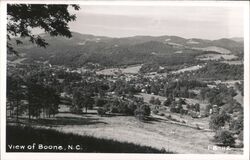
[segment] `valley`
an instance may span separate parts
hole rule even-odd
[[[131,144],[142,147],[153,147],[143,152],[193,154],[242,154],[244,145],[242,140],[243,132],[243,85],[243,44],[229,39],[210,40],[196,39],[187,39],[175,36],[139,36],[123,38],[114,38],[80,34],[74,32],[72,38],[68,39],[57,37],[48,38],[46,34],[41,35],[51,44],[46,48],[31,47],[27,41],[23,46],[18,46],[18,51],[25,54],[18,59],[14,55],[8,57],[7,72],[7,125],[13,127],[30,127],[30,135],[35,135],[35,130],[41,130],[62,136],[83,137],[106,140],[109,142],[110,147],[114,147],[117,142],[126,146]],[[221,132],[226,133],[233,140],[228,142],[215,137]],[[231,150],[210,150],[210,146],[220,146],[229,147]],[[108,147],[100,150],[88,150],[88,152],[108,152]],[[120,153],[128,153],[126,149],[118,147]],[[67,143],[59,139],[62,144]],[[48,141],[45,136],[44,142]]]

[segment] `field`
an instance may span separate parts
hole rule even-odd
[[[218,60],[222,58],[226,60],[231,60],[239,57],[237,57],[237,56],[229,54],[214,54],[210,53],[212,54],[207,54],[195,57],[197,58],[197,59],[206,61],[207,60]]]
[[[160,110],[159,108],[159,113],[158,115],[164,114],[165,115],[160,117],[167,120],[166,116],[171,115],[172,118],[176,120],[173,122],[180,122],[175,124],[180,124],[186,126],[188,126],[194,128],[198,127],[203,129],[207,131],[210,131],[209,126],[209,119],[207,118],[203,118],[195,119],[191,117],[186,115],[182,115],[175,113],[170,112],[165,106],[161,105]],[[193,104],[198,103],[200,104],[201,114],[204,113],[205,107],[208,104],[197,99],[185,98],[185,102],[188,104]],[[145,102],[148,104],[152,96],[153,97],[158,98],[161,102],[163,105],[163,102],[167,99],[164,97],[156,95],[152,95],[143,93],[141,93],[137,96],[139,97],[143,97]],[[160,116],[154,115],[151,116],[155,117],[159,117]],[[185,122],[184,124],[182,123]],[[176,100],[178,100],[177,98]]]
[[[223,61],[221,62],[226,63],[232,65],[243,65],[243,62],[241,61]]]
[[[34,128],[26,126],[7,126],[7,143],[13,145],[17,145],[21,144],[25,146],[32,144],[36,144],[32,151],[39,152],[92,152],[99,153],[97,152],[108,153],[171,153],[173,152],[168,152],[164,150],[158,150],[154,148],[145,146],[136,145],[132,143],[128,143],[120,142],[112,140],[97,138],[90,136],[83,136],[70,133],[64,133],[50,129],[40,128]],[[16,152],[21,150],[19,149],[10,149],[8,144],[7,152]],[[30,150],[24,147],[20,152],[30,152]],[[52,150],[47,148],[55,148]]]
[[[153,118],[149,121],[145,122],[140,121],[134,117],[130,116],[119,116],[101,117],[95,114],[76,115],[68,113],[59,113],[55,118],[51,119],[36,121],[38,120],[32,120],[31,126],[38,128],[49,128],[58,131],[62,133],[71,133],[83,136],[89,136],[103,139],[112,140],[124,143],[132,143],[138,145],[145,146],[149,146],[160,150],[163,148],[170,151],[177,153],[200,153],[198,154],[207,153],[238,153],[241,151],[230,150],[232,151],[216,151],[208,150],[208,146],[214,144],[210,141],[213,136],[213,132],[206,131],[192,128],[177,124],[172,123],[169,121],[162,118]],[[21,122],[25,124],[25,119]]]
[[[111,68],[105,69],[98,71],[97,70],[97,74],[104,75],[116,75],[116,73],[131,74],[137,74],[139,71],[141,67],[141,65],[136,65],[134,66],[135,65],[124,68]]]
[[[194,71],[199,69],[203,67],[205,67],[201,65],[198,65],[194,66],[188,67],[175,71],[171,72],[174,74],[177,74],[188,71]]]

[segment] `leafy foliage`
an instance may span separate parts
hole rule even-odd
[[[76,16],[69,13],[68,10],[69,5],[57,5],[35,4],[7,4],[7,15],[8,20],[7,29],[7,37],[9,41],[11,40],[11,37],[29,38],[29,41],[38,45],[38,46],[45,47],[49,44],[39,35],[33,35],[31,32],[31,28],[38,28],[42,29],[47,33],[48,33],[52,36],[61,36],[72,37],[71,33],[69,30],[68,23],[75,20]],[[8,53],[12,53],[17,54],[17,51],[13,48],[11,43],[7,42]],[[75,10],[79,10],[81,8],[77,5],[71,5]],[[22,41],[20,39],[16,39],[16,44],[22,44]]]
[[[91,88],[87,87],[83,88],[79,88],[75,89],[74,93],[73,94],[73,98],[72,111],[74,111],[76,113],[82,113],[82,108],[85,108],[86,114],[88,109],[88,108],[92,108],[94,103],[93,94],[93,92]]]
[[[235,143],[235,138],[234,138],[232,133],[226,130],[218,130],[215,135],[214,138],[214,140],[218,143],[219,143],[224,146],[233,146]]]
[[[226,122],[229,122],[230,120],[230,116],[227,114],[223,112],[222,114],[217,114],[213,115],[210,117],[209,126],[210,129],[217,130],[224,126]]]
[[[210,62],[204,67],[196,71],[195,74],[196,77],[199,78],[210,80],[242,80],[243,78],[243,65],[232,65],[224,63],[214,62]]]
[[[146,117],[150,115],[151,110],[149,106],[145,104],[142,105],[137,107],[137,108],[134,112],[135,116],[139,118],[139,120],[145,120]]]

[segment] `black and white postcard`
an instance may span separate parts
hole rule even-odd
[[[19,159],[129,159],[216,159],[247,160],[249,156],[249,1],[86,1],[1,1],[1,64],[1,156],[2,160]]]

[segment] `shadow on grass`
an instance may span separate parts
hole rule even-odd
[[[142,121],[145,123],[153,124],[155,122],[160,122],[164,120],[159,118],[153,117],[146,117],[145,120]]]
[[[98,138],[93,137],[89,136],[83,136],[77,135],[70,133],[63,133],[50,129],[34,128],[26,126],[7,126],[6,131],[6,151],[9,152],[68,152],[97,153],[173,153],[164,149],[160,150],[151,147],[138,145],[136,144],[125,142],[119,142],[114,140]],[[55,146],[62,146],[63,150],[58,150],[58,148],[48,149],[39,149],[39,144]],[[25,145],[24,149],[10,149],[9,144],[16,145]],[[76,149],[68,149],[68,145],[74,146],[79,145],[81,149],[80,150]],[[34,149],[28,150],[27,146],[34,143],[36,144]]]
[[[21,118],[19,119],[19,123],[24,124],[36,124],[50,126],[70,125],[86,125],[103,124],[108,124],[105,122],[101,121],[97,118],[85,117],[66,117],[66,116],[64,117],[47,118],[43,119],[32,119],[28,120],[28,118]],[[15,120],[12,121],[15,122]],[[11,123],[11,120],[10,121]]]

